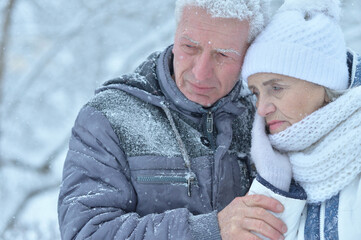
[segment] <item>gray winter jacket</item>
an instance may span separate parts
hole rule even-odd
[[[243,93],[240,81],[230,93],[208,109],[186,99],[179,90],[171,77],[172,71],[172,45],[161,53],[154,53],[133,73],[105,83],[97,92],[93,99],[82,108],[74,125],[63,173],[63,180],[59,195],[58,212],[62,239],[220,239],[217,217],[217,212],[221,210],[236,197],[245,195],[249,188],[251,180],[248,154],[250,146],[250,131],[254,109],[248,96]]]

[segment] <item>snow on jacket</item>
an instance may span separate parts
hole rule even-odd
[[[78,116],[72,131],[69,148],[64,167],[62,185],[60,191],[58,206],[59,221],[62,239],[221,239],[216,214],[236,197],[245,195],[249,189],[251,180],[249,165],[250,131],[254,109],[248,97],[242,93],[241,80],[229,94],[208,109],[186,99],[179,90],[171,77],[172,71],[172,45],[161,53],[154,53],[133,73],[108,82],[98,89],[94,98],[83,107]]]
[[[272,197],[280,201],[285,207],[285,211],[278,215],[288,226],[288,231],[285,235],[287,240],[346,240],[361,239],[361,171],[351,182],[334,196],[326,200],[319,203],[307,203],[306,198],[306,194],[300,186],[292,185],[290,192],[285,192],[276,188],[259,176],[253,182],[250,191],[251,194],[261,194]],[[350,86],[353,88],[361,86],[361,57],[349,49],[348,56],[348,63],[350,74]]]

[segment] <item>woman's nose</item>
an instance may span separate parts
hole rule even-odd
[[[270,114],[275,112],[276,111],[276,107],[273,102],[266,98],[259,98],[257,101],[256,108],[257,106],[257,111],[260,116],[265,117]]]

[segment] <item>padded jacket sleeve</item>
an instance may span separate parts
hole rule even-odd
[[[306,194],[303,189],[299,186],[291,185],[290,192],[286,192],[278,189],[273,186],[261,177],[258,175],[256,179],[253,182],[250,189],[249,194],[259,194],[274,198],[279,201],[283,204],[285,211],[279,214],[274,215],[278,217],[287,225],[288,231],[284,236],[286,240],[292,240],[297,239],[297,235],[300,223],[302,213],[306,204]]]
[[[137,197],[131,182],[129,168],[118,138],[114,132],[109,122],[103,114],[91,107],[85,106],[80,112],[73,128],[69,146],[69,150],[64,164],[63,177],[58,203],[58,213],[61,235],[63,240],[74,239],[195,239],[220,239],[216,212],[194,216],[185,208],[180,208],[167,211],[163,213],[140,216],[136,213]]]

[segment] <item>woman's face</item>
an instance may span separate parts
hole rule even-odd
[[[265,118],[268,130],[272,134],[280,132],[284,130],[293,124],[299,121],[326,104],[329,100],[324,87],[305,81],[288,76],[270,73],[258,73],[248,77],[248,86],[257,98],[257,103],[256,105],[258,114]]]

